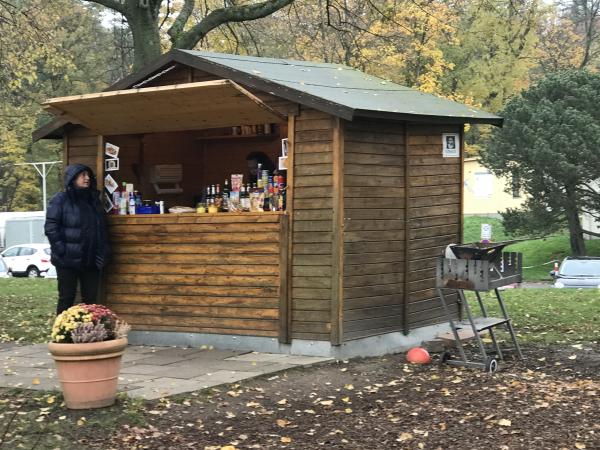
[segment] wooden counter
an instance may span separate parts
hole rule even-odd
[[[287,296],[288,215],[283,212],[259,213],[177,214],[120,216],[109,216],[109,231],[113,254],[112,263],[108,268],[104,284],[105,302],[137,330],[177,331],[278,337],[283,341],[287,340],[289,307]]]

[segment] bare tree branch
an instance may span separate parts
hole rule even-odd
[[[179,14],[171,27],[167,32],[171,39],[172,43],[174,43],[179,40],[179,37],[182,32],[194,9],[195,5],[195,0],[186,0]]]
[[[583,233],[589,235],[597,237],[600,237],[600,233],[590,231],[586,230],[582,230]]]
[[[125,5],[120,2],[116,0],[91,0],[95,3],[99,4],[115,11],[121,14],[125,15],[126,11],[126,9]]]
[[[250,20],[254,20],[265,17],[282,8],[292,3],[295,0],[269,0],[264,2],[256,4],[240,6],[234,6],[226,8],[220,8],[211,12],[199,23],[187,32],[180,34],[179,38],[173,43],[177,48],[190,49],[194,47],[198,41],[204,37],[208,32],[221,25],[228,22],[241,22]]]

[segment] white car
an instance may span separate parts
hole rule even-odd
[[[7,278],[8,276],[8,269],[2,257],[0,255],[0,278]]]
[[[51,253],[49,244],[20,244],[5,249],[1,254],[8,268],[9,273],[13,275],[24,275],[31,278],[35,278],[46,272],[51,267],[50,256]]]

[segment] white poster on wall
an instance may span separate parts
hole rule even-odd
[[[460,142],[458,133],[445,133],[441,135],[443,140],[442,142],[443,146],[443,157],[460,157]]]

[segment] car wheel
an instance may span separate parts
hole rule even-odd
[[[37,267],[33,266],[32,266],[28,268],[26,273],[28,278],[35,278],[39,277],[40,273],[39,269]]]

